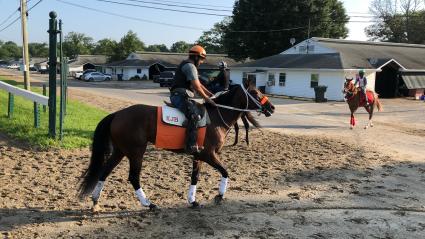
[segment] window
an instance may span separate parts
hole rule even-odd
[[[275,74],[273,73],[269,73],[268,76],[268,80],[267,85],[270,86],[275,86]]]
[[[279,86],[285,86],[286,82],[286,73],[280,73],[279,76]]]
[[[316,86],[318,86],[319,80],[319,74],[311,74],[311,82],[310,87],[313,88]]]
[[[141,74],[141,70],[142,71],[139,67],[137,70],[137,74]]]

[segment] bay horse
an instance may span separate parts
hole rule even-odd
[[[351,112],[350,129],[353,129],[356,123],[354,115],[355,111],[360,107],[364,107],[367,112],[368,112],[369,116],[369,120],[364,129],[367,129],[369,126],[373,128],[373,124],[372,120],[373,114],[375,107],[377,107],[378,111],[382,111],[382,106],[380,102],[377,94],[373,91],[367,90],[367,94],[371,95],[372,100],[369,104],[369,106],[366,106],[366,101],[369,96],[363,96],[366,97],[362,99],[362,95],[361,90],[356,87],[352,81],[352,78],[346,78],[345,80],[343,92],[345,94],[345,98],[349,106]]]
[[[137,197],[142,206],[148,207],[153,210],[160,208],[147,198],[140,184],[140,175],[143,158],[148,142],[155,144],[157,129],[157,106],[137,104],[108,115],[99,122],[95,130],[93,138],[91,159],[87,170],[83,173],[78,195],[82,199],[92,193],[93,211],[99,210],[98,202],[107,177],[126,155],[129,160],[130,166],[128,179],[134,188]],[[220,204],[226,191],[229,174],[226,168],[217,155],[224,145],[225,135],[241,116],[242,113],[252,110],[260,112],[267,116],[271,116],[274,112],[274,105],[252,84],[236,85],[227,92],[214,99],[218,107],[205,104],[211,123],[207,125],[203,149],[200,153],[193,156],[193,166],[191,176],[191,182],[188,194],[188,202],[193,209],[201,206],[196,200],[196,188],[202,163],[206,163],[218,170],[222,177],[219,186],[219,194],[214,198],[215,203]]]

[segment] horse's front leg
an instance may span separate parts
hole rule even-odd
[[[368,124],[365,127],[366,130],[369,126],[372,127],[373,127],[372,117],[373,117],[374,106],[375,102],[374,104],[370,104],[370,105],[365,107],[366,111],[368,112],[369,116]]]
[[[350,124],[350,129],[353,129],[356,123],[355,120],[354,114],[352,111],[351,115]]]
[[[226,169],[222,163],[218,158],[218,157],[214,150],[213,152],[208,155],[207,157],[201,159],[207,163],[215,169],[219,171],[222,176],[219,186],[219,193],[214,199],[216,204],[221,204],[224,198],[224,195],[227,189],[228,181],[228,173]]]
[[[188,202],[191,206],[191,208],[200,208],[201,206],[196,200],[196,191],[197,183],[199,179],[199,175],[201,168],[203,162],[202,161],[198,159],[194,159],[193,161],[193,165],[191,179],[191,185],[189,186],[188,197]]]

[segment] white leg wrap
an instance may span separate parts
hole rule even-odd
[[[98,181],[98,182],[95,188],[92,193],[92,197],[93,201],[97,202],[99,199],[105,183],[105,181]]]
[[[188,202],[191,203],[195,202],[196,194],[196,185],[190,185],[188,195]]]
[[[145,194],[143,190],[141,189],[143,188],[138,188],[140,189],[136,190],[136,194],[139,200],[143,206],[149,206],[151,204],[149,200],[147,199]]]
[[[225,194],[227,187],[228,182],[228,178],[226,178],[223,177],[222,176],[221,181],[219,185],[219,194],[223,196]]]

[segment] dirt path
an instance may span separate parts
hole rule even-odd
[[[226,146],[220,156],[229,169],[230,180],[226,203],[216,207],[211,201],[217,193],[220,175],[207,166],[203,167],[198,188],[197,198],[207,206],[201,210],[191,210],[187,208],[186,195],[190,177],[191,159],[186,156],[155,150],[151,145],[147,151],[141,180],[145,191],[151,200],[163,207],[160,212],[152,212],[141,208],[127,179],[128,175],[128,163],[124,160],[108,179],[101,201],[103,212],[94,215],[89,211],[90,200],[78,201],[76,197],[78,178],[88,165],[89,149],[43,152],[35,151],[10,141],[6,136],[0,136],[0,192],[0,235],[6,238],[126,238],[144,237],[153,238],[422,238],[425,233],[425,210],[423,189],[425,185],[425,161],[406,159],[391,151],[385,152],[371,147],[357,146],[343,137],[339,138],[332,136],[283,134],[265,130],[253,130],[250,136],[252,145],[248,147],[242,142],[234,147]],[[71,97],[113,111],[133,103],[71,90]],[[229,142],[233,141],[234,134],[230,134]]]

